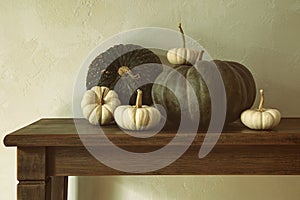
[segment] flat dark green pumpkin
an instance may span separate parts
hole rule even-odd
[[[86,80],[86,88],[89,89],[95,86],[104,86],[108,87],[112,90],[115,90],[118,94],[122,104],[135,104],[136,94],[136,89],[141,89],[143,92],[143,104],[152,105],[152,101],[151,92],[153,83],[156,78],[162,71],[161,61],[158,56],[154,54],[151,50],[142,47],[138,45],[130,44],[119,44],[110,48],[96,57],[90,64]]]

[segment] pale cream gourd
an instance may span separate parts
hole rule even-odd
[[[275,127],[280,123],[281,117],[281,113],[276,109],[267,109],[263,108],[264,98],[264,91],[260,89],[260,98],[261,96],[259,107],[258,109],[252,109],[244,111],[241,115],[241,120],[244,125],[251,129],[262,130],[271,129]]]
[[[86,91],[81,102],[81,106],[84,117],[92,124],[95,125],[104,125],[109,124],[114,120],[113,115],[115,109],[120,105],[120,101],[116,92],[106,87],[95,86],[89,90]]]
[[[150,106],[142,105],[142,91],[137,89],[137,93],[136,104],[135,106],[126,105],[117,107],[114,113],[114,117],[117,124],[120,128],[127,130],[132,130],[139,131],[152,129],[156,127],[159,123],[161,118],[161,115],[158,109],[155,108]]]
[[[185,40],[185,36],[180,22],[179,27],[179,29],[181,33],[182,36],[183,46],[182,48],[174,48],[168,51],[167,53],[167,57],[168,61],[172,64],[179,64],[177,65],[184,64],[190,64],[194,65],[197,61],[203,60],[202,59],[204,52],[205,51],[194,50],[186,48]]]

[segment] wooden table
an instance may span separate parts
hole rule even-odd
[[[50,200],[67,199],[67,176],[74,176],[129,175],[106,166],[93,157],[86,149],[77,133],[73,119],[42,119],[6,136],[4,142],[6,146],[17,146],[17,178],[19,182],[17,188],[17,198],[27,200]],[[216,145],[209,155],[202,159],[198,159],[198,153],[206,133],[198,133],[190,147],[180,158],[170,165],[157,171],[141,174],[145,175],[265,175],[300,175],[300,118],[282,119],[279,126],[274,131],[255,131],[247,129],[238,122],[232,124],[224,129]],[[129,136],[113,125],[103,127],[106,136],[116,145],[124,149],[135,152],[146,152],[153,151],[169,143],[175,135],[174,131],[162,131],[149,139],[140,139]],[[81,120],[86,131],[83,135],[90,146],[106,145],[97,139],[94,133],[99,130],[97,126],[89,125],[85,120]]]

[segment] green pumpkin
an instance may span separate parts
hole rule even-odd
[[[195,66],[187,65],[181,65],[173,67],[177,71],[166,70],[158,76],[156,82],[161,84],[156,84],[153,86],[152,93],[153,100],[155,104],[159,104],[164,107],[167,113],[167,119],[178,124],[181,118],[181,112],[179,102],[183,102],[184,106],[183,116],[187,119],[192,119],[195,114],[195,106],[199,106],[200,116],[200,127],[207,127],[211,119],[211,99],[208,87],[201,74],[197,71],[196,66],[202,72],[209,71],[209,67],[212,67],[213,61],[218,69],[223,80],[225,88],[227,101],[226,123],[232,122],[238,119],[241,113],[252,106],[254,102],[256,94],[256,86],[251,72],[244,66],[236,62],[215,60],[210,62],[206,61],[199,61]],[[186,82],[189,82],[194,91],[197,98],[193,100],[189,98],[191,95],[188,90],[186,84],[180,81],[180,74],[182,75]],[[206,81],[214,82],[216,78],[208,75],[208,78],[206,75]],[[175,93],[171,92],[172,89]]]
[[[152,105],[152,101],[151,92],[153,83],[156,78],[162,71],[161,61],[158,56],[154,54],[151,50],[142,47],[138,45],[130,44],[119,44],[110,48],[96,57],[90,64],[86,80],[86,88],[88,90],[95,86],[105,86],[117,93],[122,104],[128,105],[129,104],[134,105],[137,97],[136,93],[137,89],[141,89],[143,91],[144,101],[143,103],[147,105]]]

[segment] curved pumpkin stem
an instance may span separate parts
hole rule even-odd
[[[258,109],[261,113],[263,111],[264,97],[264,90],[262,89],[260,89],[260,101]]]
[[[127,66],[122,66],[118,69],[118,73],[121,77],[125,75],[126,74],[127,74],[133,79],[139,79],[140,77],[140,75],[139,74],[133,75],[133,74],[129,67]]]
[[[180,31],[182,37],[183,47],[184,49],[186,46],[185,35],[181,25],[181,24],[180,22],[178,27]]]
[[[136,108],[141,108],[142,106],[142,90],[138,89],[137,92],[136,104]]]
[[[204,52],[205,54],[204,50],[201,50],[201,51],[198,56],[196,60],[196,62],[201,61],[203,58]]]

